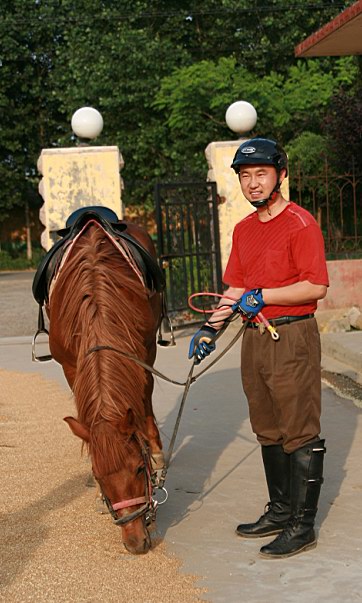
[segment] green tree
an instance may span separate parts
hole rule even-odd
[[[36,162],[40,150],[48,141],[52,134],[61,125],[61,117],[49,89],[49,75],[53,67],[54,51],[57,43],[56,14],[55,7],[42,5],[30,0],[15,0],[11,3],[6,3],[2,0],[1,5],[0,34],[0,96],[1,118],[0,147],[0,175],[2,184],[0,194],[1,220],[5,217],[14,205],[23,205],[27,202],[38,203],[36,191]]]
[[[324,132],[329,142],[330,157],[337,172],[350,171],[352,162],[355,162],[355,167],[361,174],[362,140],[362,85],[359,81],[356,86],[349,90],[345,86],[341,87],[331,98],[328,112],[324,119],[322,126]]]
[[[289,172],[290,197],[309,209],[311,211],[316,211],[315,203],[324,197],[324,179],[325,161],[328,155],[328,141],[325,136],[308,131],[304,131],[292,140],[285,148],[288,156]]]
[[[126,202],[152,203],[153,183],[158,179],[205,175],[204,148],[209,141],[230,135],[224,123],[225,109],[229,103],[241,97],[254,101],[259,113],[258,131],[281,136],[287,141],[307,127],[315,110],[313,128],[317,129],[330,84],[329,71],[334,69],[335,60],[319,59],[320,73],[307,65],[304,76],[293,55],[294,45],[352,2],[317,0],[312,4],[289,4],[282,0],[265,1],[229,0],[158,0],[150,3],[145,0],[31,0],[0,0],[0,104],[2,115],[0,138],[1,215],[8,213],[13,204],[24,204],[31,191],[36,202],[36,161],[42,147],[73,145],[69,123],[72,113],[82,105],[93,105],[102,112],[106,126],[98,144],[118,144],[125,158]],[[307,86],[307,77],[316,77],[316,85],[324,73],[326,92],[322,92],[319,104],[310,105],[296,90],[300,76],[306,94],[314,96]],[[297,117],[295,124],[289,116],[295,111]]]
[[[218,62],[204,61],[174,71],[172,75],[165,77],[162,82],[154,104],[165,116],[170,138],[175,141],[171,147],[173,160],[179,171],[181,166],[189,165],[201,175],[205,168],[204,163],[203,150],[209,141],[233,136],[228,129],[224,120],[225,108],[236,99],[243,99],[253,103],[258,113],[258,120],[254,134],[277,138],[283,144],[288,144],[307,130],[320,134],[322,121],[337,86],[341,83],[350,84],[357,76],[358,71],[354,59],[336,60],[328,71],[319,61],[299,61],[289,69],[285,75],[273,72],[263,77],[258,76],[237,64],[234,58],[222,58]]]

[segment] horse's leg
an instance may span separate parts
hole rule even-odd
[[[71,390],[73,389],[73,384],[75,379],[76,373],[76,368],[70,365],[63,364],[63,372]]]
[[[154,380],[153,375],[149,372],[147,372],[147,378],[144,395],[144,403],[146,426],[146,434],[149,442],[152,459],[152,465],[155,470],[162,469],[164,466],[164,455],[162,449],[162,444],[158,427],[157,426],[153,410],[152,401],[152,397],[154,385]],[[154,343],[149,347],[149,351],[146,362],[149,366],[153,366],[156,354],[156,343]]]
[[[164,455],[162,449],[162,444],[159,431],[155,419],[152,408],[152,404],[151,397],[153,389],[153,377],[151,376],[147,379],[145,404],[146,426],[146,432],[150,447],[152,459],[152,465],[154,469],[162,469],[164,465]]]

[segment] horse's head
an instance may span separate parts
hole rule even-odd
[[[133,554],[147,553],[151,546],[150,536],[147,527],[147,521],[152,515],[154,511],[154,504],[152,500],[151,466],[149,450],[142,434],[136,429],[133,411],[129,409],[124,417],[120,418],[116,423],[104,420],[89,428],[72,417],[65,418],[73,433],[87,443],[92,462],[94,476],[98,482],[106,503],[116,525],[120,525],[122,529],[122,537],[125,548]]]

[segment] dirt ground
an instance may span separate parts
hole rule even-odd
[[[97,513],[95,509],[95,489],[85,486],[91,470],[86,456],[81,457],[81,445],[61,419],[75,410],[70,395],[56,383],[35,374],[16,373],[0,370],[0,467],[2,478],[0,506],[0,600],[7,603],[44,602],[95,602],[101,600],[120,603],[193,603],[200,600],[203,591],[195,587],[196,577],[182,573],[178,559],[170,554],[154,533],[154,547],[150,553],[139,557],[128,554],[121,543],[121,530],[113,525],[109,515]]]

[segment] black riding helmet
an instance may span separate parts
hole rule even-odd
[[[240,172],[240,166],[243,165],[262,164],[274,166],[279,174],[282,169],[287,169],[288,165],[287,157],[285,151],[274,140],[263,138],[253,138],[242,143],[238,149],[235,155],[231,166],[237,174]]]
[[[277,183],[268,198],[259,201],[251,202],[254,207],[260,207],[268,204],[274,194],[280,190],[280,173],[283,168],[288,174],[288,162],[286,152],[274,140],[258,137],[247,140],[240,145],[235,155],[231,166],[238,175],[242,165],[271,165],[275,167],[277,174]]]

